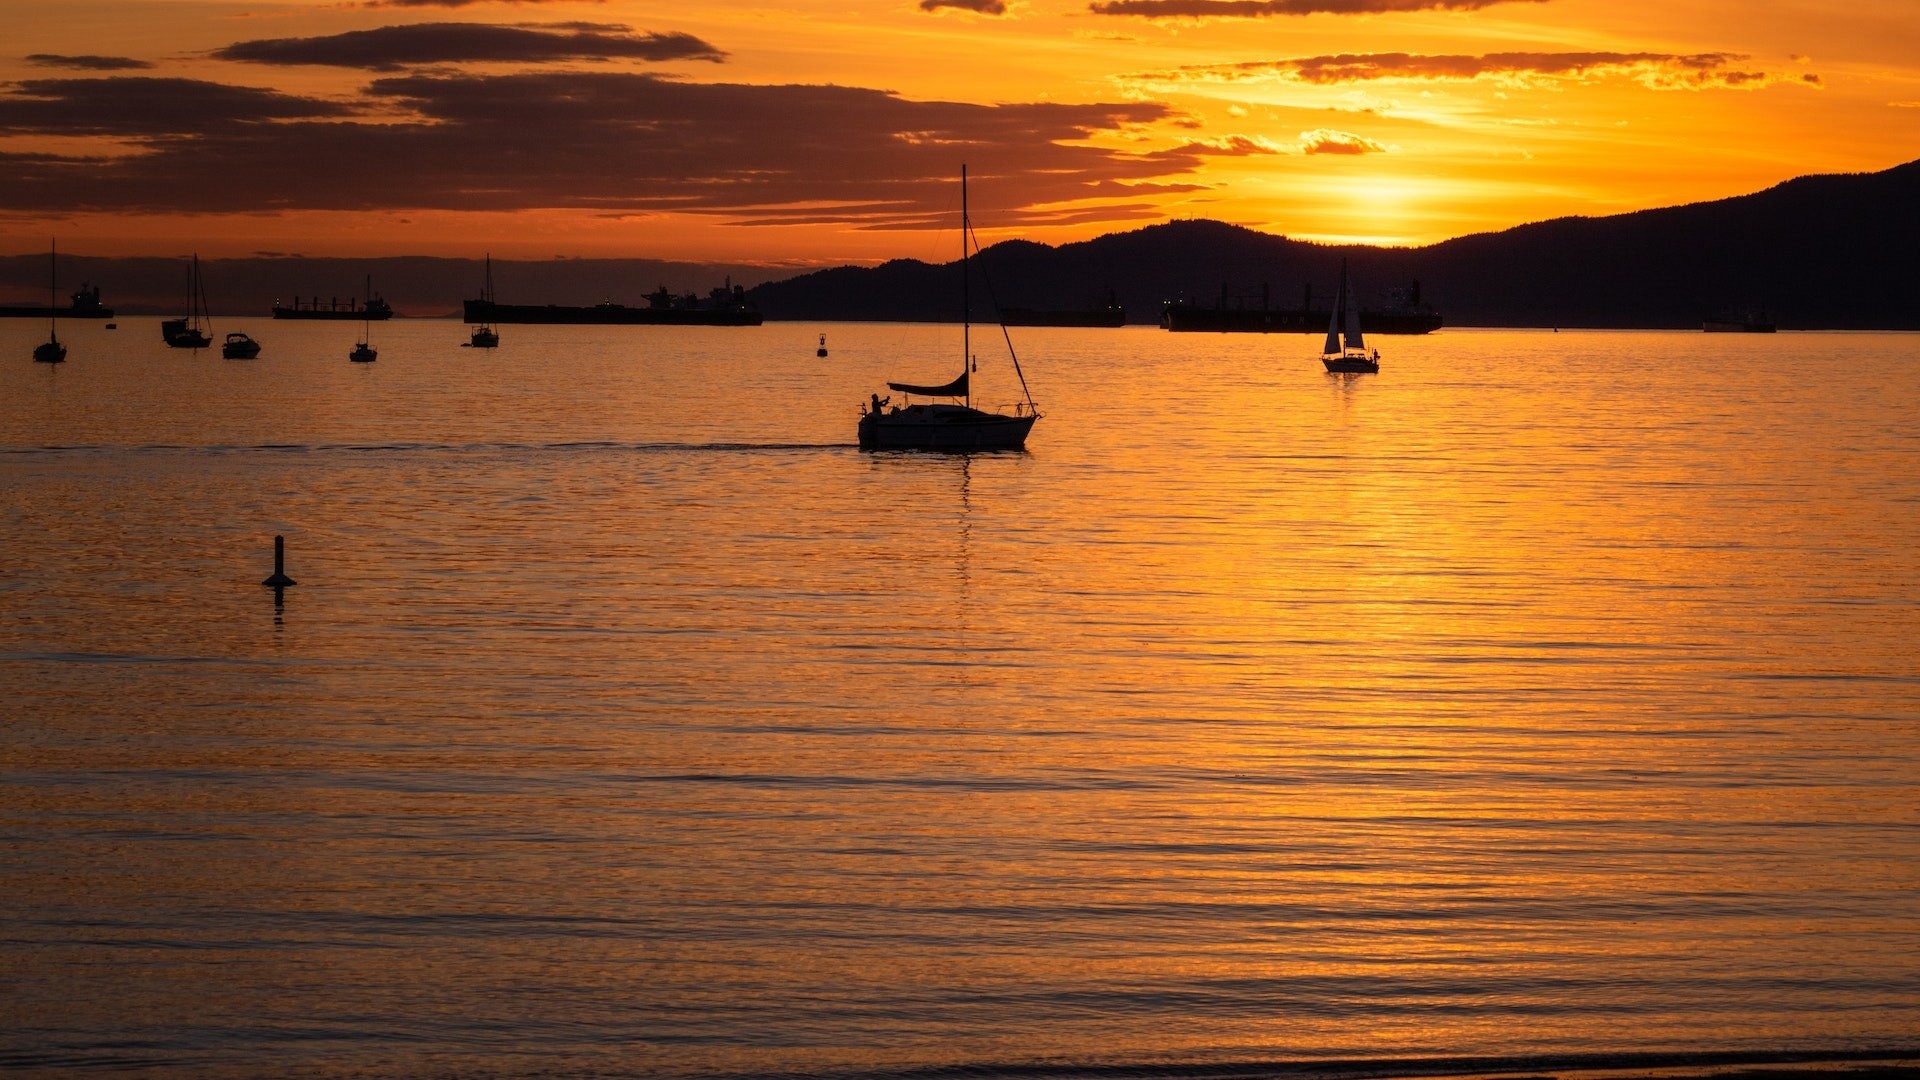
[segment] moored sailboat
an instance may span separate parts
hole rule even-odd
[[[483,324],[473,329],[470,338],[469,346],[477,348],[496,348],[499,344],[499,335],[492,321],[492,314],[495,303],[495,298],[491,266],[491,257],[489,252],[486,257],[485,279],[482,297],[483,313],[486,317]]]
[[[972,231],[966,196],[966,166],[961,171],[962,305],[962,373],[949,383],[934,385],[888,382],[888,388],[900,394],[949,399],[945,402],[888,406],[888,400],[874,393],[858,424],[858,438],[861,449],[895,449],[964,452],[1020,449],[1039,416],[1003,322],[1001,328],[1024,399],[1011,414],[987,412],[973,407],[971,375],[978,367],[970,349],[970,254],[978,245]]]
[[[209,347],[212,343],[210,335],[211,325],[208,317],[197,253],[191,257],[190,269],[188,315],[184,318],[161,321],[163,338],[168,346],[178,348],[200,349]]]
[[[1329,373],[1377,373],[1379,369],[1379,354],[1377,348],[1370,352],[1365,345],[1359,322],[1359,313],[1351,294],[1347,263],[1343,259],[1340,288],[1330,320],[1321,360]]]
[[[349,355],[350,361],[358,363],[372,362],[377,359],[378,353],[370,344],[370,315],[363,317],[363,332],[360,339]],[[366,295],[371,297],[370,275],[366,278],[365,291]]]
[[[50,242],[49,267],[49,341],[36,346],[33,352],[33,361],[43,363],[58,363],[66,361],[67,347],[57,340],[57,310],[53,307],[55,297],[57,293],[56,242]]]

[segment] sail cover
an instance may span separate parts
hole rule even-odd
[[[948,384],[932,386],[891,382],[887,384],[890,389],[902,393],[936,397],[962,397],[968,394],[968,373],[963,372],[959,377]]]

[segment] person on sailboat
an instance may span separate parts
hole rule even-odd
[[[883,399],[876,393],[871,396],[871,414],[876,415],[881,414],[883,407],[890,401],[890,397]]]

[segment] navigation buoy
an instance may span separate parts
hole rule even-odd
[[[284,573],[284,537],[277,534],[274,538],[274,569],[273,574],[262,582],[263,586],[279,589],[295,585],[297,583]]]
[[[826,347],[826,339],[823,333],[819,338],[819,346],[816,352],[816,356],[823,358],[828,357],[828,351]]]

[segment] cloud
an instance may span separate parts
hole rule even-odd
[[[274,65],[321,65],[394,72],[406,66],[475,62],[508,62],[531,63],[576,60],[638,59],[656,62],[693,59],[720,62],[726,54],[689,33],[633,33],[629,27],[569,24],[508,26],[458,22],[397,25],[317,37],[270,39],[239,42],[214,51],[213,56],[225,60]]]
[[[156,66],[150,62],[127,57],[95,55],[71,55],[37,53],[27,55],[24,60],[36,66],[93,71],[111,71],[149,69]]]
[[[1210,140],[1192,140],[1182,144],[1168,153],[1182,153],[1206,156],[1218,156],[1237,157],[1276,154],[1283,153],[1282,149],[1263,137],[1236,134]]]
[[[288,95],[272,90],[187,79],[123,76],[110,78],[25,80],[11,84],[0,97],[0,134],[99,135],[137,137],[205,133],[245,125],[348,116],[356,110],[339,103]]]
[[[1523,2],[1540,3],[1548,0],[1097,0],[1087,9],[1095,14],[1167,18],[1253,18],[1275,16],[1302,16],[1316,14],[1374,14],[1431,10],[1476,10],[1502,2]]]
[[[995,208],[994,225],[1134,220],[1151,214],[1150,196],[1202,189],[1189,175],[1206,157],[1193,148],[1140,153],[1089,144],[1178,118],[1168,105],[1156,102],[979,104],[911,100],[880,90],[838,86],[688,83],[637,72],[532,72],[512,74],[409,75],[375,79],[357,104],[366,117],[339,118],[340,104],[237,89],[224,120],[178,106],[168,111],[201,116],[199,128],[172,122],[130,126],[117,118],[122,99],[139,97],[138,79],[100,79],[91,86],[40,87],[30,96],[0,90],[0,131],[25,125],[36,131],[162,133],[130,139],[136,152],[108,158],[10,159],[0,173],[0,205],[32,211],[196,212],[582,209],[599,212],[679,212],[764,224],[830,222],[853,228],[901,229],[948,226],[959,162],[971,163],[979,202]],[[242,123],[235,119],[302,110],[327,119]]]
[[[1624,75],[1655,89],[1755,88],[1785,81],[1819,86],[1819,75],[1774,74],[1731,67],[1749,60],[1747,56],[1723,52],[1688,54],[1591,52],[1512,52],[1481,55],[1428,55],[1401,53],[1343,54],[1221,65],[1201,65],[1125,77],[1131,83],[1162,86],[1278,80],[1327,85],[1389,80],[1410,81],[1468,81],[1485,79],[1517,84],[1590,80]]]
[[[1341,155],[1356,155],[1385,152],[1386,147],[1375,141],[1352,133],[1322,128],[1300,133],[1301,152],[1310,155],[1328,154]]]
[[[959,9],[985,15],[1000,16],[1004,15],[1007,9],[1003,0],[920,0],[919,6],[922,11],[935,12],[943,8]]]

